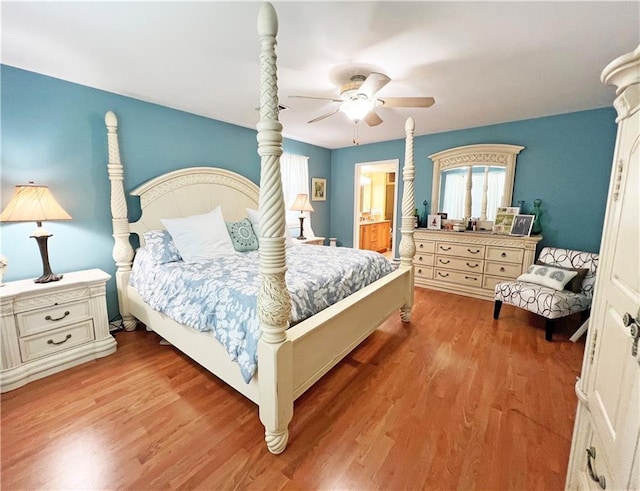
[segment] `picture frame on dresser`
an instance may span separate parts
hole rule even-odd
[[[519,212],[519,208],[515,207],[501,207],[498,208],[492,231],[496,234],[500,234],[509,235],[515,218]]]
[[[535,219],[535,215],[517,215],[513,221],[511,229],[509,235],[516,236],[530,236],[534,219]]]
[[[441,223],[442,217],[439,213],[434,215],[428,215],[427,228],[427,229],[434,230],[440,230],[441,228]]]

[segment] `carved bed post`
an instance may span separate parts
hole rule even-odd
[[[134,254],[133,249],[129,241],[130,232],[128,218],[128,213],[123,184],[124,175],[120,157],[117,130],[117,119],[113,111],[108,111],[105,116],[105,123],[107,128],[108,144],[108,174],[111,185],[111,207],[113,234],[115,241],[112,255],[117,268],[115,275],[120,313],[122,318],[124,328],[128,331],[134,330],[137,323],[135,319],[129,312],[127,289]]]
[[[415,224],[414,217],[415,202],[414,181],[415,173],[414,160],[413,137],[415,126],[413,118],[409,117],[406,122],[405,127],[406,134],[405,155],[405,160],[403,168],[403,183],[401,240],[399,246],[399,250],[401,258],[400,267],[411,269],[409,291],[407,294],[407,301],[404,306],[400,309],[401,320],[409,323],[413,302],[414,275],[413,270],[413,260],[416,250],[414,239]]]
[[[285,281],[286,264],[285,241],[285,210],[280,171],[280,157],[282,153],[282,126],[278,119],[278,108],[276,58],[275,47],[278,24],[275,10],[270,3],[263,3],[260,8],[258,19],[258,31],[260,39],[260,62],[261,72],[260,95],[260,121],[257,126],[258,152],[261,158],[260,198],[259,204],[261,236],[260,241],[260,270],[262,282],[258,297],[257,305],[262,333],[258,346],[260,419],[265,427],[265,438],[269,451],[276,454],[283,452],[288,440],[288,425],[293,415],[293,353],[291,344],[286,342],[286,335],[291,309],[291,300]]]

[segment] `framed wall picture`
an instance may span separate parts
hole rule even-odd
[[[528,236],[530,235],[534,219],[534,215],[516,215],[511,226],[510,235],[523,236]]]
[[[428,219],[427,226],[428,229],[435,229],[440,230],[441,228],[441,222],[442,218],[440,215],[436,214],[437,215],[428,215]]]
[[[312,201],[326,201],[326,179],[322,178],[312,178]]]

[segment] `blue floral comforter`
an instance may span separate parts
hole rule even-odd
[[[150,307],[165,314],[176,321],[203,331],[211,331],[228,352],[232,360],[237,361],[246,382],[250,381],[257,367],[257,343],[261,333],[257,316],[257,294],[260,288],[259,251],[243,252],[230,256],[194,263],[180,261],[157,265],[143,247],[137,251],[130,279],[130,283]],[[291,325],[300,322],[384,276],[394,269],[383,256],[375,252],[344,248],[309,245],[298,245],[287,248],[287,267],[286,280],[292,302]]]

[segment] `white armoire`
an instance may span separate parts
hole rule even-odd
[[[617,136],[600,252],[600,259],[581,375],[576,384],[578,405],[566,483],[566,489],[613,490],[640,490],[640,357],[638,353],[638,340],[640,336],[640,66],[640,45],[634,51],[615,60],[604,69],[601,78],[604,83],[616,86]]]

